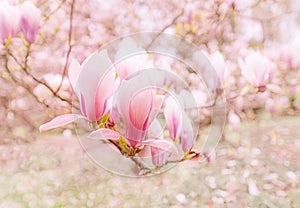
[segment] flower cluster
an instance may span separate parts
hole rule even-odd
[[[94,125],[102,123],[101,127],[110,130],[118,129],[120,116],[125,124],[127,117],[133,127],[138,126],[126,112],[113,102],[118,86],[125,85],[131,73],[135,73],[141,68],[159,67],[180,74],[188,83],[196,102],[196,107],[189,102],[183,102],[184,109],[199,110],[197,125],[201,128],[210,125],[212,120],[212,98],[208,94],[206,88],[199,86],[199,80],[188,67],[171,58],[152,56],[153,63],[142,56],[138,59],[130,58],[116,65],[112,72],[107,73],[107,83],[99,85],[108,87],[103,91],[99,90],[94,96],[84,83],[85,79],[75,73],[85,68],[87,63],[82,62],[89,54],[116,38],[140,31],[158,31],[161,35],[166,33],[179,36],[195,44],[209,59],[219,78],[215,84],[217,94],[226,99],[226,116],[230,129],[239,130],[242,122],[256,118],[262,112],[268,111],[272,117],[286,115],[298,116],[300,112],[300,62],[298,57],[300,53],[299,7],[295,0],[282,1],[239,1],[235,0],[209,1],[202,3],[196,0],[175,2],[170,0],[145,2],[132,5],[132,1],[121,0],[109,1],[96,0],[92,1],[77,0],[61,1],[33,1],[1,0],[0,5],[0,85],[0,125],[13,131],[4,131],[9,139],[17,137],[12,133],[21,126],[28,132],[34,132],[36,124],[55,115],[63,114],[72,106],[71,96],[75,93],[81,105],[81,114],[65,116],[57,125],[61,125],[80,116]],[[177,145],[183,136],[182,129],[188,129],[190,125],[185,122],[167,118],[167,113],[185,120],[184,113],[173,109],[182,107],[173,98],[162,94],[159,90],[144,91],[150,97],[164,96],[161,107],[164,111],[167,126],[170,130],[168,138],[163,139]],[[162,135],[151,134],[152,130],[159,126],[151,116],[145,123],[147,134],[131,139],[132,129],[122,132],[118,131],[126,141],[131,156],[138,147],[149,154],[156,148],[140,143],[152,138],[162,139]],[[78,89],[70,90],[69,83],[66,77],[68,66],[70,66],[69,77],[71,81]],[[190,148],[192,142],[180,143],[183,152]],[[141,112],[157,112],[152,107]],[[120,146],[120,142],[111,140],[115,144]],[[175,102],[171,111],[168,106]],[[124,144],[122,151],[126,154],[126,148]],[[199,61],[196,55],[192,62]],[[78,61],[71,61],[72,56]],[[88,86],[94,89],[99,86]],[[143,95],[137,95],[133,100]],[[93,106],[95,100],[97,105]]]
[[[200,154],[193,150],[194,141],[195,137],[193,127],[181,105],[175,98],[170,95],[166,94],[155,88],[148,88],[135,92],[134,87],[130,81],[132,77],[137,76],[143,65],[148,61],[150,66],[154,64],[145,57],[132,57],[113,66],[106,50],[103,51],[92,54],[80,65],[78,61],[73,59],[69,67],[68,76],[74,93],[78,99],[80,107],[80,114],[66,114],[58,116],[49,122],[40,126],[40,131],[45,131],[71,123],[78,119],[83,119],[96,129],[88,135],[89,138],[97,140],[103,140],[113,145],[119,149],[121,154],[130,157],[151,158],[154,166],[158,168],[171,161],[167,158],[175,158],[180,161],[197,157]],[[158,118],[156,118],[158,113],[162,108],[163,110],[168,132],[168,138],[165,138],[164,130]],[[125,127],[125,131],[123,132],[117,129],[119,124]]]

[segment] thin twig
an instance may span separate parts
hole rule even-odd
[[[38,102],[44,105],[48,108],[51,107],[48,104],[43,101],[42,101],[38,98],[39,97],[35,95],[32,90],[31,87],[23,82],[22,82],[16,78],[15,78],[13,74],[9,68],[8,63],[8,58],[7,54],[4,55],[5,61],[5,67],[6,71],[10,77],[16,84],[21,86],[28,91],[28,93],[32,95]]]
[[[136,157],[132,156],[134,157],[130,157],[130,158],[138,167],[141,175],[146,175],[152,173],[153,171],[152,169],[148,167],[143,163]]]
[[[59,3],[57,7],[53,10],[46,16],[44,17],[43,21],[44,21],[42,25],[40,26],[42,27],[48,22],[46,21],[50,19],[49,18],[57,12],[63,5],[66,1],[67,0],[63,0],[63,1]],[[40,4],[39,7],[41,6]]]
[[[165,32],[168,28],[175,24],[180,17],[184,14],[184,8],[183,8],[180,13],[175,16],[170,23],[160,30],[161,31],[157,34],[146,48],[147,49],[149,49],[160,35]]]
[[[69,24],[68,41],[68,49],[66,57],[65,62],[64,68],[61,81],[55,93],[58,93],[62,86],[63,80],[66,74],[68,68],[69,60],[72,49],[72,39],[73,21],[73,16],[75,5],[75,0],[72,0],[70,10]]]
[[[69,100],[60,96],[59,94],[55,92],[55,90],[50,87],[50,85],[42,80],[39,79],[32,74],[30,68],[28,64],[28,60],[30,53],[30,48],[28,48],[26,54],[25,59],[25,63],[24,67],[23,65],[13,54],[9,49],[10,48],[6,48],[7,53],[10,57],[14,58],[13,59],[21,68],[26,74],[26,75],[30,76],[33,80],[39,84],[44,85],[52,94],[54,96],[58,98],[62,101],[66,102],[70,105],[72,105],[72,102]],[[75,106],[73,107],[77,109],[77,107]]]

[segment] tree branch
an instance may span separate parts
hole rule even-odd
[[[9,56],[13,58],[13,59],[25,73],[27,75],[33,79],[33,80],[39,84],[44,85],[52,94],[54,96],[58,98],[62,101],[66,102],[70,105],[72,105],[72,102],[69,100],[65,98],[64,98],[57,93],[56,94],[55,90],[50,87],[50,85],[44,81],[39,79],[32,74],[30,68],[28,64],[28,60],[30,53],[30,48],[29,45],[26,54],[24,63],[25,63],[23,67],[23,65],[13,54],[9,49],[9,48],[6,47],[6,51]],[[18,81],[19,85],[21,82],[22,81]],[[78,109],[75,105],[74,108]],[[7,56],[7,60],[8,62],[8,58]]]
[[[69,60],[72,49],[72,39],[73,21],[73,16],[75,5],[75,0],[72,0],[70,10],[69,24],[68,41],[68,49],[65,61],[64,69],[62,75],[62,79],[55,93],[58,93],[62,86],[63,80],[66,74],[68,68]]]

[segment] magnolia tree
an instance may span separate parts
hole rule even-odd
[[[225,117],[231,130],[238,130],[242,121],[253,119],[262,109],[268,111],[272,116],[281,115],[299,115],[300,103],[300,62],[296,55],[300,53],[299,4],[294,0],[240,1],[231,0],[199,1],[154,1],[149,2],[78,0],[46,1],[12,1],[0,1],[1,81],[0,98],[2,103],[0,110],[2,133],[7,134],[2,142],[9,142],[14,138],[19,142],[22,135],[14,134],[16,128],[23,127],[26,137],[33,137],[29,133],[36,129],[42,121],[51,120],[39,127],[41,131],[45,131],[71,123],[75,124],[77,134],[85,150],[101,165],[115,172],[120,172],[121,168],[108,166],[115,163],[114,158],[124,162],[131,169],[137,166],[139,174],[151,174],[167,168],[173,164],[188,159],[204,158],[211,153],[221,135]],[[212,126],[210,132],[218,132],[214,135],[200,131],[207,126]],[[207,141],[198,147],[195,141],[201,137]],[[144,31],[157,31],[154,33],[139,33]],[[106,161],[107,155],[115,155]]]

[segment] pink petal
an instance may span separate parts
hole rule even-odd
[[[224,58],[220,52],[218,51],[217,51],[211,55],[210,58],[211,62],[213,66],[216,71],[217,77],[218,75],[219,80],[217,80],[217,88],[221,88],[223,86],[221,86],[224,80],[224,75],[226,68],[226,66]]]
[[[126,127],[126,137],[128,141],[132,146],[136,146],[140,144],[142,140],[144,140],[147,131],[150,123],[151,122],[150,118],[150,114],[152,111],[154,104],[155,90],[151,89],[146,89],[142,86],[145,85],[145,80],[141,78],[140,82],[135,82],[133,83],[127,80],[123,80],[116,94],[116,102],[118,109],[120,117],[124,122]],[[145,90],[141,91],[141,89],[145,89]]]
[[[115,80],[116,74],[113,68],[109,69],[103,77],[98,86],[95,100],[95,104],[96,118],[98,119],[102,117],[107,111],[107,100],[112,96],[114,92],[116,87],[115,84]]]
[[[247,81],[251,84],[255,86],[259,85],[258,84],[258,83],[252,70],[248,65],[247,63],[246,63],[241,59],[238,60],[239,64],[240,68],[241,68],[242,74]]]
[[[84,98],[82,94],[80,94],[80,108],[82,113],[86,118],[87,116],[85,104]]]
[[[91,121],[96,121],[103,115],[99,115],[105,111],[98,108],[100,107],[95,105],[98,103],[102,103],[101,109],[104,107],[104,103],[107,97],[101,97],[97,91],[102,91],[106,93],[105,91],[108,90],[111,85],[107,86],[101,85],[101,81],[105,78],[107,78],[106,75],[109,76],[109,81],[113,81],[110,78],[110,72],[107,70],[111,70],[112,64],[109,58],[106,50],[99,52],[95,53],[90,56],[84,61],[80,75],[77,82],[78,87],[83,97],[84,104],[86,109],[87,118]],[[100,99],[101,100],[96,102],[96,99]],[[107,82],[104,83],[107,84]],[[112,84],[114,83],[109,83]]]
[[[138,147],[141,141],[144,140],[146,133],[146,131],[144,130],[140,130],[134,127],[133,125],[129,124],[127,125],[126,123],[126,136],[127,140],[130,144],[130,145],[134,147]]]
[[[133,74],[141,70],[149,68],[153,68],[153,63],[150,59],[149,61],[149,57],[147,54],[143,54],[141,53],[146,53],[144,49],[138,46],[134,40],[130,38],[124,38],[120,43],[115,58],[116,61],[117,59],[116,70],[121,80],[127,79]],[[134,56],[128,57],[127,53],[128,54],[135,54]],[[140,55],[137,54],[142,54]]]
[[[164,137],[163,130],[164,132],[164,130],[161,125],[158,119],[154,119],[150,126],[148,130],[148,138],[153,139],[163,139]]]
[[[110,113],[109,111],[110,115],[109,120],[112,124],[116,124],[120,122],[120,117],[117,106],[113,104],[113,100],[112,98],[114,97],[111,97],[108,101],[108,105],[110,105]]]
[[[149,123],[153,123],[152,122],[156,117],[158,113],[162,106],[163,102],[165,98],[165,96],[163,95],[155,95],[154,98],[153,104],[149,118]]]
[[[133,126],[139,130],[146,130],[148,127],[149,114],[151,113],[154,97],[154,91],[150,89],[148,89],[139,93],[132,98],[130,100],[129,108],[129,112],[130,120]]]
[[[234,131],[238,130],[240,128],[241,122],[240,118],[232,109],[230,112],[229,110],[228,117],[228,122],[230,126],[230,128]]]
[[[139,55],[131,57],[130,57],[122,61],[116,65],[116,69],[121,80],[128,79],[134,74],[139,71],[144,69],[153,68],[153,62],[148,59],[148,55]]]
[[[165,163],[166,159],[166,151],[162,150],[161,148],[153,147],[151,145],[150,149],[151,157],[153,165],[157,166],[161,166]],[[157,119],[154,119],[152,123],[149,128],[148,133],[148,138],[158,139],[159,140],[163,140],[164,135],[163,134],[163,129],[160,123]],[[145,147],[147,147],[146,145]]]
[[[70,81],[72,87],[75,93],[76,89],[76,84],[78,80],[80,74],[81,68],[80,64],[79,63],[76,59],[72,59],[72,60],[69,67],[68,72],[68,77]]]
[[[193,128],[191,122],[185,113],[183,113],[182,119],[182,127],[180,133],[180,139],[182,148],[184,152],[192,149],[194,145],[194,139],[195,141]]]
[[[168,97],[166,101],[166,105],[164,111],[166,122],[169,132],[170,138],[174,140],[178,137],[178,133],[179,133],[182,121],[181,108],[180,110],[179,104],[177,104],[175,100],[171,97]]]
[[[103,140],[108,139],[116,141],[118,141],[121,136],[121,134],[119,132],[115,131],[105,128],[101,128],[99,129],[95,131],[94,131],[88,135],[88,138],[90,138],[98,140]]]
[[[163,165],[166,161],[166,152],[160,149],[161,148],[151,147],[151,157],[153,165],[158,166],[158,167]]]
[[[40,126],[39,130],[40,132],[45,131],[62,126],[70,123],[76,120],[82,118],[86,118],[81,115],[73,114],[65,114],[56,117],[49,122],[46,123]]]
[[[141,145],[146,145],[152,147],[158,148],[165,151],[175,153],[179,152],[178,151],[176,145],[171,142],[165,140],[157,139],[150,139],[142,141]]]
[[[6,39],[11,35],[13,37],[16,35],[19,30],[20,12],[19,8],[16,6],[11,5],[6,1],[1,1],[0,6],[0,41],[4,41]]]
[[[32,43],[35,42],[36,36],[38,32],[40,20],[41,12],[33,3],[29,1],[25,1],[21,6],[21,10],[20,27],[27,41]]]

